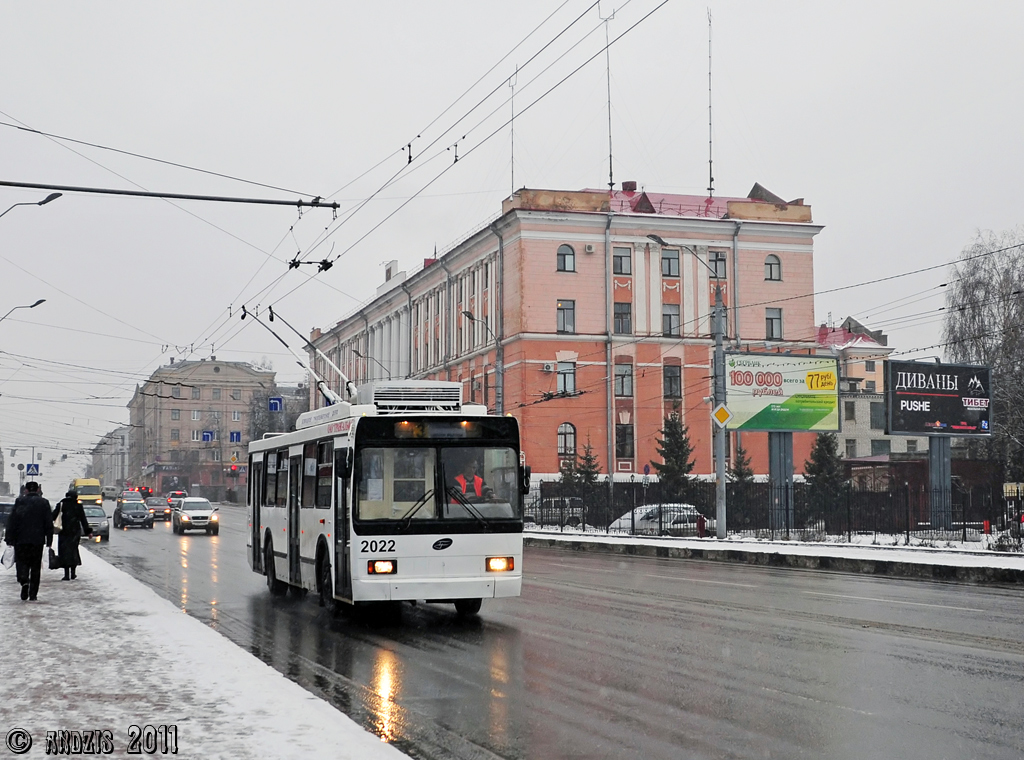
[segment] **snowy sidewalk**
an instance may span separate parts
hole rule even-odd
[[[175,730],[179,758],[349,758],[362,760],[406,758],[404,754],[361,728],[348,717],[198,621],[185,614],[139,582],[85,550],[76,581],[61,582],[62,572],[44,569],[38,602],[21,601],[13,569],[0,568],[0,747],[0,758],[14,756],[26,730],[31,737],[31,749],[21,757],[46,757],[47,732],[70,731],[97,738],[96,755],[112,744],[114,757],[131,757],[127,752],[135,726],[155,728],[139,735],[141,753],[162,755],[163,740]],[[144,744],[156,739],[156,753]]]

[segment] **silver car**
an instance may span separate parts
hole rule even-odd
[[[698,536],[698,522],[702,515],[694,505],[679,503],[667,503],[639,507],[627,513],[611,523],[608,530],[615,531],[633,532],[637,534],[683,536]],[[705,531],[712,532],[715,527],[714,519],[704,517]]]
[[[100,541],[109,541],[110,535],[110,526],[107,514],[103,508],[99,506],[95,506],[83,505],[83,507],[87,521],[92,529],[91,540]]]
[[[173,502],[172,523],[173,533],[182,534],[189,530],[204,530],[210,535],[217,535],[219,531],[219,517],[216,513],[217,509],[206,498],[192,497],[187,497]]]

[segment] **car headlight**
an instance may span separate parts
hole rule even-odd
[[[218,521],[219,518],[218,517],[216,514],[212,514],[210,518],[211,521]]]
[[[183,513],[180,519],[183,521],[190,521],[190,517],[186,514]]]

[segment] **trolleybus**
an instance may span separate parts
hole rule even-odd
[[[358,403],[341,402],[301,415],[292,433],[272,434],[249,444],[248,557],[252,571],[265,575],[271,594],[281,594],[289,587],[318,592],[320,603],[334,612],[343,604],[421,600],[453,603],[461,614],[477,613],[484,598],[519,596],[522,582],[523,495],[529,491],[529,469],[521,460],[518,423],[514,417],[488,415],[485,406],[461,403],[462,384],[436,381],[394,381],[359,388]]]

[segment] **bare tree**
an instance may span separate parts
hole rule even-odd
[[[953,263],[946,298],[943,332],[947,359],[954,362],[985,365],[991,368],[993,389],[993,437],[979,446],[988,451],[978,452],[1002,463],[1007,479],[1024,480],[1024,344],[1024,226],[1001,232],[979,232],[975,241],[964,249],[959,259]]]

